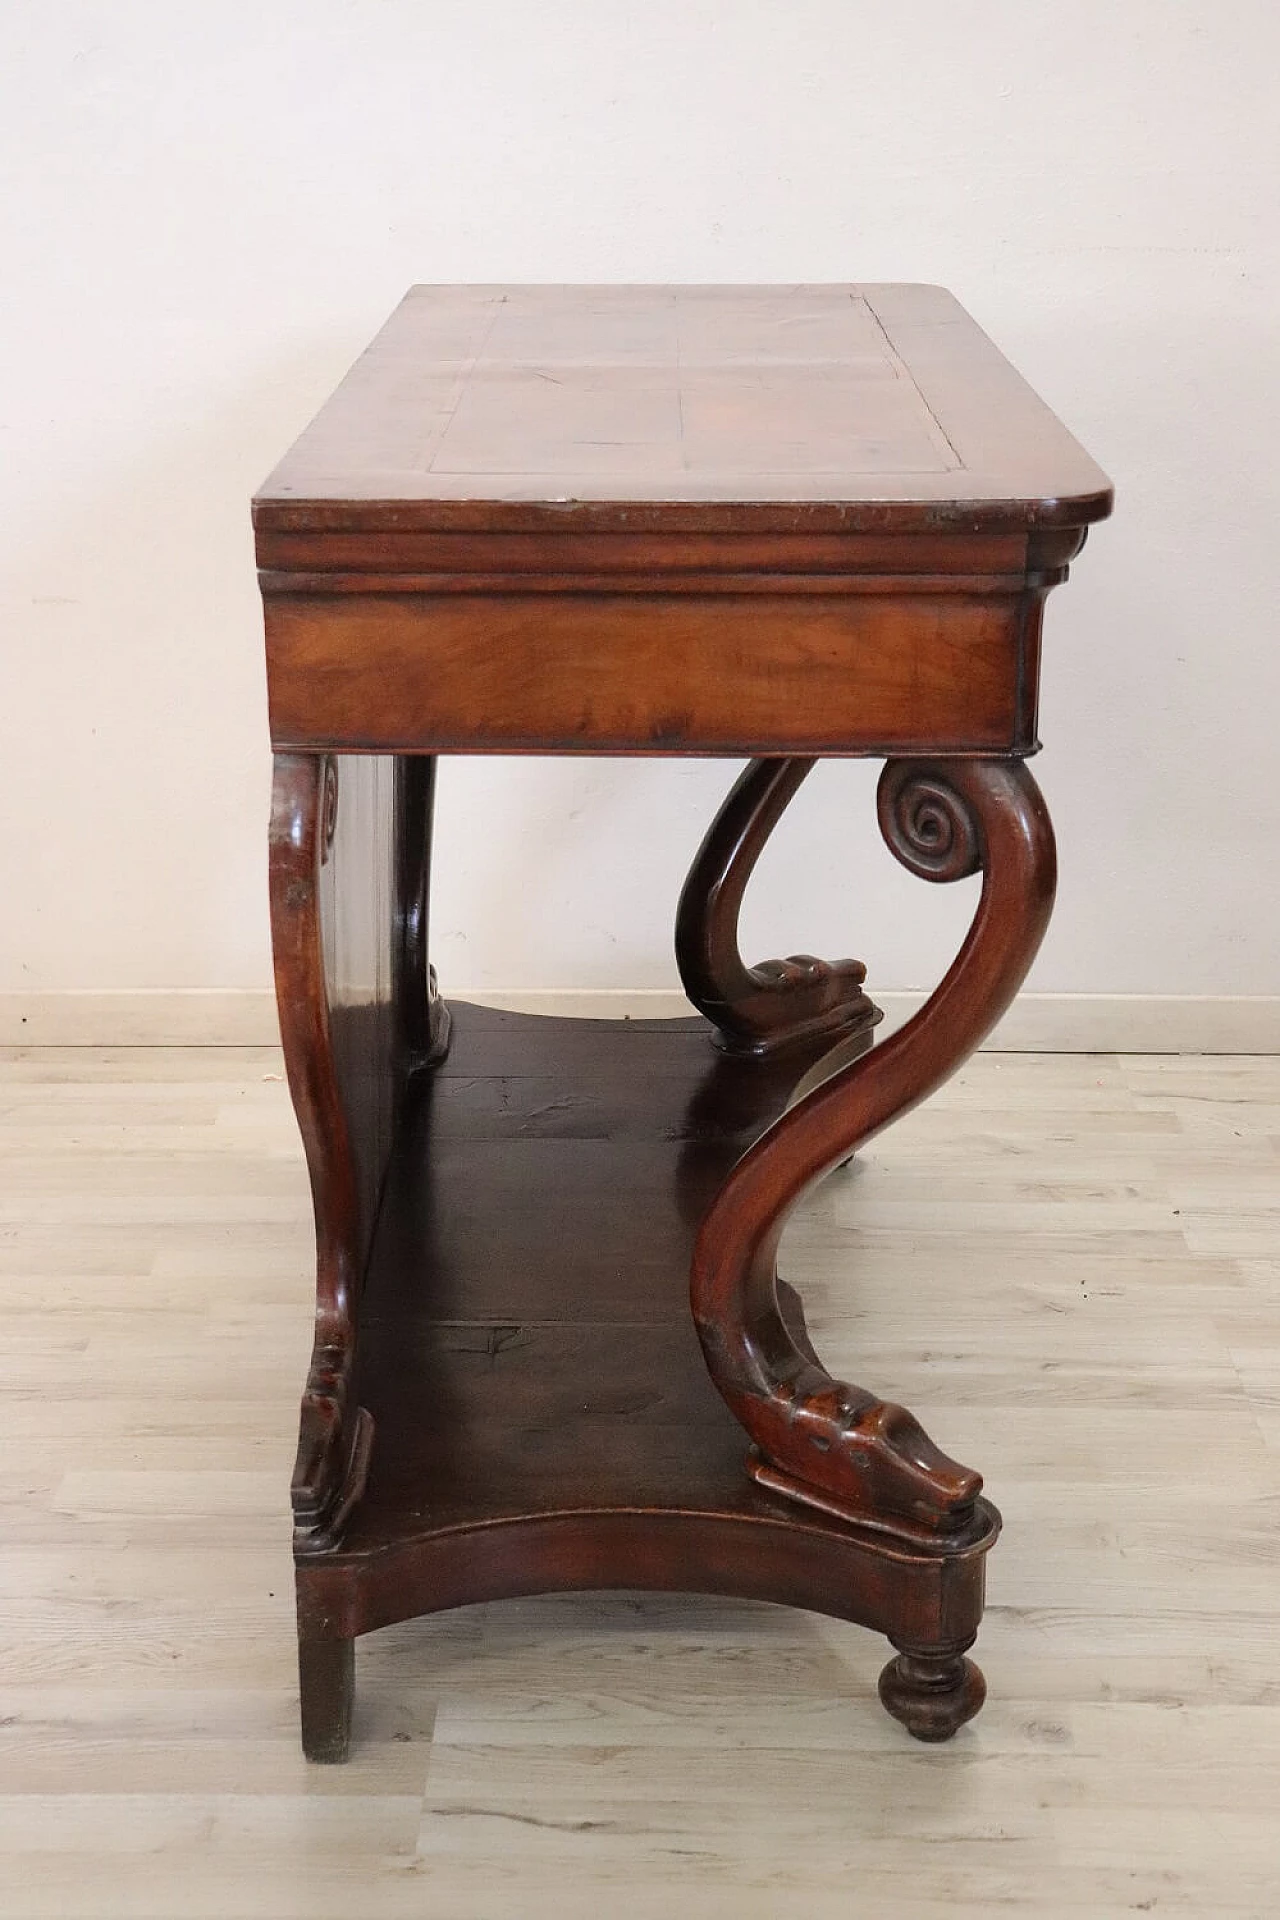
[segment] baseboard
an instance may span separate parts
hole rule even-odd
[[[1280,996],[1168,996],[1029,993],[1020,997],[988,1043],[990,1050],[1017,1052],[1280,1053]],[[0,1044],[11,1046],[258,1046],[278,1043],[275,999],[269,989],[211,989],[193,988],[0,994]],[[582,1017],[673,1017],[690,1011],[681,993],[667,990],[588,989],[480,990],[446,985],[446,995],[527,1012]],[[876,991],[874,997],[886,1012],[886,1032],[901,1024],[925,999],[923,992]]]
[[[988,1041],[986,1050],[1015,1052],[1280,1053],[1280,996],[1189,996],[1031,993],[1020,996]],[[676,1017],[690,1010],[677,990],[513,990],[458,992],[458,997],[522,1011],[584,1017]],[[926,992],[872,989],[872,996],[886,1014],[880,1037],[902,1025],[927,1000]]]
[[[24,993],[0,993],[0,1044],[43,1046],[248,1046],[279,1045],[279,1032],[274,995],[271,989],[187,989],[68,990]]]

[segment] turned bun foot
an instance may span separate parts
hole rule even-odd
[[[884,1707],[917,1740],[937,1743],[948,1739],[979,1712],[986,1696],[986,1684],[980,1669],[960,1653],[928,1654],[901,1652],[884,1668],[879,1680],[879,1696]]]

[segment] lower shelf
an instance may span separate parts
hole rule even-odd
[[[735,1159],[782,1109],[816,1054],[737,1060],[713,1048],[705,1021],[582,1022],[455,1007],[450,1058],[415,1082],[392,1162],[362,1308],[356,1397],[372,1416],[374,1439],[367,1487],[338,1548],[299,1560],[299,1602],[326,1633],[347,1638],[395,1620],[476,1600],[566,1588],[631,1587],[705,1591],[780,1601],[861,1621],[916,1649],[967,1646],[981,1613],[983,1560],[999,1521],[984,1502],[976,1538],[914,1547],[825,1516],[756,1485],[743,1470],[747,1439],[711,1384],[691,1322],[687,1289],[691,1245],[706,1207]]]

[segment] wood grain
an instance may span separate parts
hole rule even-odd
[[[736,781],[703,840],[680,895],[675,922],[676,962],[688,1000],[717,1028],[717,1043],[729,1051],[764,1055],[820,1033],[832,1042],[838,1035],[861,1031],[870,1045],[871,1031],[882,1015],[862,990],[866,967],[852,958],[829,963],[805,954],[748,967],[741,956],[738,938],[739,915],[747,887],[764,846],[814,764],[813,759],[775,757],[752,761]]]
[[[385,1171],[410,1068],[435,1056],[447,1042],[447,1020],[434,995],[425,953],[433,762],[426,758],[405,769],[386,756],[337,760],[327,755],[276,755],[270,835],[270,898],[277,995],[287,1071],[311,1175],[316,1214],[317,1302],[315,1341],[303,1408],[293,1496],[299,1551],[316,1551],[340,1526],[363,1485],[372,1437],[367,1414],[350,1398],[359,1298]]]
[[[930,286],[832,286],[778,287],[415,287],[257,496],[254,518],[263,533],[550,529],[712,531],[719,503],[734,508],[734,524],[781,533],[959,527],[971,532],[1083,524],[1109,511],[1107,479],[946,290]]]
[[[819,1063],[817,1084],[806,1088],[736,1162],[701,1220],[692,1265],[691,1304],[709,1373],[753,1440],[749,1469],[760,1483],[830,1513],[872,1517],[878,1527],[910,1537],[971,1532],[981,1477],[941,1452],[906,1408],[831,1376],[778,1287],[778,1252],[788,1215],[801,1194],[944,1082],[992,1029],[1013,998],[1041,942],[1057,885],[1054,837],[1043,798],[1025,766],[995,762],[902,762],[887,763],[878,788],[881,831],[895,856],[918,877],[945,884],[981,871],[983,888],[966,942],[932,996],[906,1025],[873,1051]],[[925,1687],[925,1641],[905,1627],[894,1643],[912,1650],[898,1663],[891,1690],[897,1712],[909,1677]],[[961,1689],[961,1669],[951,1666],[951,1685]],[[972,1680],[973,1712],[983,1698]]]
[[[1039,638],[1020,593],[879,593],[781,595],[772,590],[739,595],[640,593],[310,594],[268,595],[265,610],[271,727],[278,749],[324,746],[346,750],[665,752],[747,755],[787,749],[799,753],[889,753],[931,741],[938,752],[1030,751],[1035,747],[1034,668],[1024,663]]]
[[[1111,500],[1110,484],[953,299],[937,287],[414,288],[254,501],[273,741],[279,750],[769,753],[1033,752],[1042,602]]]
[[[952,1072],[1009,1002],[1038,944],[1052,897],[1052,832],[1022,758],[1035,750],[1042,603],[1110,503],[1110,485],[951,298],[938,288],[530,288],[415,289],[255,501],[277,789],[271,856],[277,980],[289,1073],[316,1191],[318,1329],[295,1484],[304,1740],[313,1759],[343,1759],[350,1743],[353,1637],[443,1605],[579,1586],[689,1587],[837,1612],[886,1632],[898,1652],[880,1680],[881,1700],[920,1740],[948,1739],[983,1703],[983,1679],[965,1657],[982,1615],[984,1558],[1000,1524],[976,1473],[949,1460],[902,1407],[837,1379],[817,1359],[799,1298],[776,1279],[775,1255],[789,1209],[808,1186]],[[416,1122],[396,1125],[409,1067],[441,1062],[447,1023],[427,963],[427,858],[433,757],[446,752],[750,754],[757,760],[704,843],[677,917],[681,970],[741,1058],[713,1061],[704,1028],[587,1032],[466,1014],[465,1074],[437,1072],[412,1089]],[[813,755],[884,754],[880,817],[893,851],[927,879],[985,875],[973,931],[931,1003],[884,1048],[859,1061],[874,1015],[858,965],[798,959],[749,972],[736,950],[736,911],[756,854]],[[353,862],[331,850],[344,754],[365,783],[398,756],[391,818],[372,819]],[[348,923],[379,974],[366,1011],[350,1006],[342,951]],[[751,1437],[745,1473],[726,1481],[706,1407]],[[651,1351],[614,1326],[617,1288],[660,1319]],[[647,1367],[657,1423],[635,1418],[633,1371]],[[605,1324],[597,1343],[561,1336],[581,1319]],[[784,1052],[802,1078],[766,1071]],[[572,1054],[586,1086],[558,1078]]]

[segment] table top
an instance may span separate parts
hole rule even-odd
[[[947,290],[929,285],[706,286],[422,286],[414,287],[254,499],[255,525],[271,531],[536,531],[554,526],[603,532],[1000,530],[1081,526],[1110,512],[1111,483]]]

